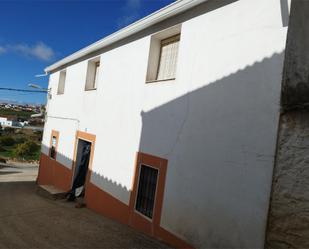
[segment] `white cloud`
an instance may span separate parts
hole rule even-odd
[[[0,54],[2,54],[6,52],[6,48],[1,46],[0,47]]]
[[[127,0],[126,2],[126,6],[127,8],[136,9],[141,7],[141,0]]]
[[[124,14],[122,18],[118,19],[118,28],[121,28],[126,26],[132,23],[137,20],[140,16],[140,12],[139,14],[141,8],[142,2],[141,0],[126,0],[124,6],[123,10]]]
[[[33,45],[23,44],[9,44],[2,46],[0,46],[0,55],[4,53],[14,53],[32,58],[38,59],[44,61],[50,61],[55,57],[55,53],[53,49],[42,42],[37,43]]]
[[[40,42],[32,46],[26,44],[22,44],[12,45],[8,46],[9,49],[17,53],[21,54],[25,56],[37,58],[37,59],[45,61],[49,61],[54,58],[55,54],[55,53],[52,48],[48,46],[42,42]]]
[[[136,20],[138,19],[139,15],[137,14],[132,14],[130,15],[126,15],[122,17],[122,18],[118,20],[118,28],[122,28],[127,26],[128,25],[132,23]]]

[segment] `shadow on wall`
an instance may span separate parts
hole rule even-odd
[[[277,128],[279,113],[279,101],[283,56],[280,52],[233,74],[209,84],[148,112],[142,113],[142,127],[139,151],[168,159],[168,164],[161,222],[162,227],[179,236],[196,247],[236,248],[263,247],[271,182]],[[90,171],[92,181],[86,186],[86,201],[89,208],[125,224],[129,224],[129,206],[119,200],[114,196],[130,196],[130,191],[119,183]],[[50,184],[66,191],[70,189],[72,181],[72,169],[60,163],[64,161],[67,166],[73,164],[72,160],[58,152],[56,161],[42,153],[38,179],[38,184]],[[50,148],[43,146],[42,151],[48,152]],[[101,183],[99,187],[91,183],[92,182]]]
[[[283,60],[283,53],[274,55],[226,77],[209,84],[150,111],[142,113],[142,129],[139,151],[168,159],[168,163],[161,224],[165,228],[182,236],[185,240],[197,247],[228,248],[258,248],[263,247],[270,191],[280,104],[279,106]]]
[[[148,235],[156,238],[178,248],[190,248],[192,247],[174,235],[157,226],[155,231],[153,228],[149,230],[149,227],[151,227],[152,223],[141,217],[134,214],[134,205],[130,190],[124,187],[120,184],[94,172],[88,169],[88,172],[85,189],[86,189],[85,196],[85,200],[87,207],[100,214],[118,221],[119,222],[130,226]],[[65,191],[70,190],[72,179],[72,170],[67,168],[57,161],[42,153],[41,158],[38,180],[38,184],[43,185],[52,185]],[[123,195],[130,196],[130,203],[121,202],[118,197]],[[61,159],[70,160],[67,158],[60,158],[62,157],[66,157],[58,153],[57,158]],[[104,185],[103,189],[97,185]],[[89,182],[90,176],[92,180]],[[92,182],[98,182],[95,184]]]
[[[56,160],[51,159],[47,154],[50,148],[42,144],[42,150],[45,154],[42,153],[40,166],[42,165],[39,170],[39,174],[38,178],[45,182],[49,182],[54,184],[64,190],[69,190],[71,186],[72,181],[73,169],[73,165],[75,162],[70,158],[62,154],[58,151],[56,156]],[[114,181],[96,173],[97,172],[90,171],[91,179],[91,183],[92,182],[100,183],[99,186],[105,185],[107,189],[109,189],[111,193],[113,193],[117,196],[127,196],[130,191],[124,186]],[[66,175],[62,179],[57,180],[62,172]],[[48,172],[48,175],[42,172],[44,171]],[[64,182],[64,184],[60,184],[60,180]],[[52,167],[46,167],[50,165]],[[59,175],[57,173],[61,173]]]
[[[128,206],[113,196],[130,196],[130,190],[118,183],[104,176],[90,170],[88,169],[86,191],[86,198],[87,206],[109,217],[117,220],[128,225]],[[65,191],[69,191],[71,188],[73,180],[73,167],[74,161],[57,151],[56,160],[52,159],[46,154],[49,150],[49,147],[42,145],[42,151],[46,152],[41,154],[40,165],[38,176],[38,184],[43,185],[53,185],[58,188]],[[95,182],[98,186],[95,185],[91,182]],[[65,165],[60,162],[66,162]],[[109,191],[107,193],[103,190]],[[67,166],[70,165],[70,168]]]

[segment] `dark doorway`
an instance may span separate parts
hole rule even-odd
[[[85,192],[85,185],[87,177],[91,151],[91,143],[87,141],[80,139],[78,141],[75,166],[74,175],[72,186],[70,193],[70,199],[73,200],[78,197],[83,197]]]

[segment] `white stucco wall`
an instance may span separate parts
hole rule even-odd
[[[101,54],[100,79],[96,91],[84,91],[86,77],[87,61],[80,62],[67,68],[65,91],[63,95],[56,95],[59,72],[50,75],[50,86],[52,90],[52,98],[49,102],[48,117],[44,132],[43,149],[49,146],[51,129],[59,130],[58,160],[70,168],[74,149],[74,138],[76,130],[85,131],[96,135],[96,143],[92,169],[93,169],[92,182],[128,205],[133,178],[136,151],[140,151],[169,159],[161,222],[163,227],[197,247],[204,248],[233,248],[262,248],[268,207],[279,112],[280,86],[287,27],[283,27],[280,0],[240,0],[186,21],[182,25],[177,74],[176,81],[145,84],[147,66],[150,43],[150,35]]]

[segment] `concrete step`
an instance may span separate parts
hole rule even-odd
[[[40,196],[54,200],[65,199],[66,197],[66,192],[63,192],[65,191],[59,189],[54,186],[50,185],[38,185],[37,190],[37,194],[41,195]]]

